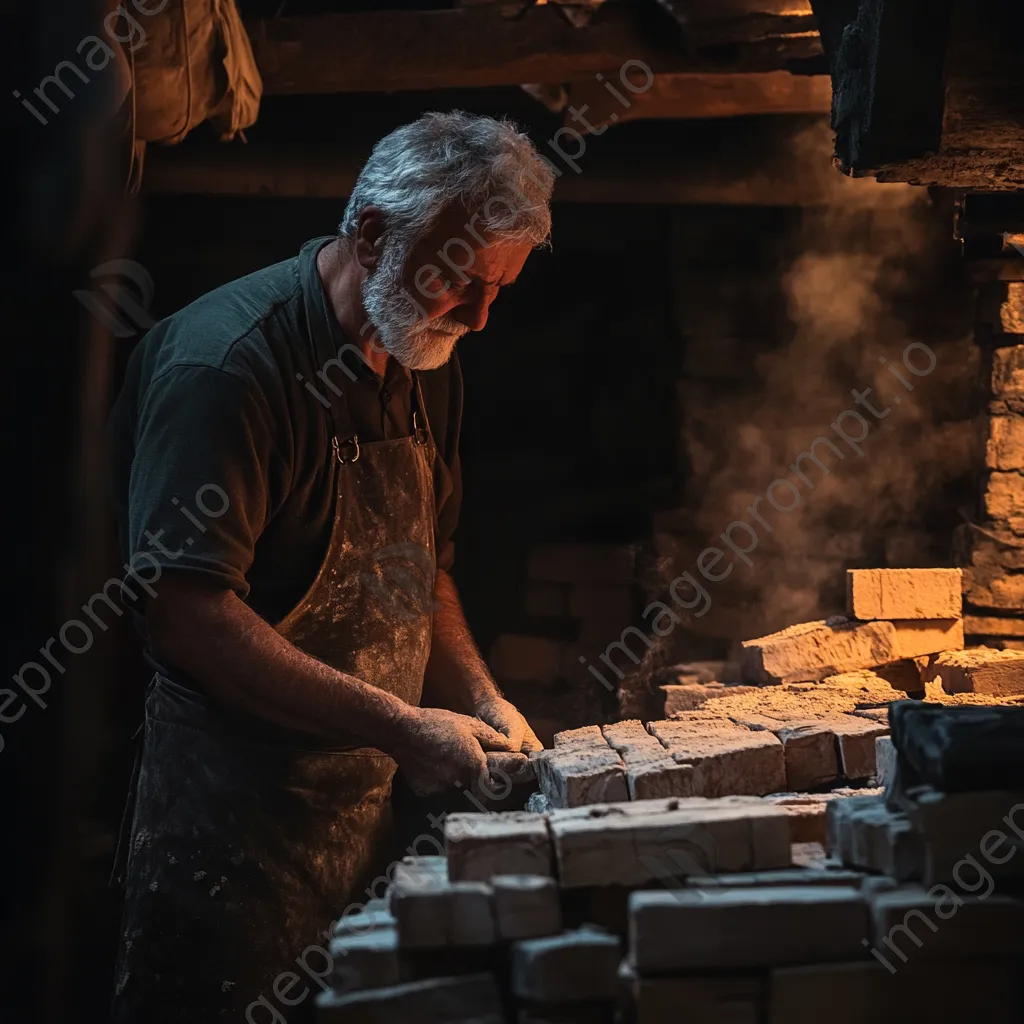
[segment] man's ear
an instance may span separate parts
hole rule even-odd
[[[370,270],[375,268],[384,243],[383,238],[386,226],[384,213],[380,208],[371,205],[364,208],[359,215],[355,237],[354,254],[357,261],[363,268]]]

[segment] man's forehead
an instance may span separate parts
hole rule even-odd
[[[451,239],[458,239],[467,243],[475,249],[486,251],[494,248],[506,248],[514,244],[507,239],[496,238],[487,228],[487,217],[483,210],[471,211],[456,204],[444,210],[432,228],[420,240],[432,248],[439,248]],[[507,213],[507,209],[503,207],[494,211],[496,216]]]

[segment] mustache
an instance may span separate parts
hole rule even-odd
[[[445,316],[441,316],[424,324],[421,330],[436,333],[441,333],[452,336],[460,337],[469,332],[469,327],[462,323],[450,317]]]

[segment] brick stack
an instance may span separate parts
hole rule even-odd
[[[451,814],[445,820],[445,857],[409,858],[394,869],[387,900],[339,922],[333,945],[335,990],[318,999],[319,1021],[352,1024],[676,1024],[681,1020],[702,1024],[904,1024],[909,1021],[1017,1020],[1024,987],[1024,794],[990,788],[994,778],[1024,779],[1024,708],[942,707],[907,701],[892,712],[897,771],[887,796],[834,797],[827,805],[831,858],[817,844],[792,845],[794,819],[779,805],[751,797],[653,799],[533,813]],[[621,747],[646,745],[643,737],[629,728],[616,738]]]
[[[623,628],[635,620],[633,550],[627,546],[568,544],[541,544],[530,549],[524,598],[523,632],[501,634],[490,651],[489,666],[497,681],[504,683],[532,683],[549,686],[559,681],[587,680],[598,686],[579,660],[585,651],[617,639]]]
[[[968,268],[978,286],[976,338],[984,354],[986,408],[983,419],[986,469],[977,522],[966,524],[957,530],[956,547],[958,562],[965,567],[964,596],[969,606],[964,627],[971,641],[994,647],[1024,649],[1024,234],[992,233],[992,225],[983,225],[963,215],[960,221],[968,257]]]

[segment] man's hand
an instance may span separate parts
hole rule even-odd
[[[486,751],[509,751],[513,749],[510,739],[478,719],[446,710],[431,708],[410,708],[403,720],[400,738],[388,752],[394,757],[416,795],[424,795],[449,789],[458,783],[467,788],[475,786],[482,777],[487,778],[488,770]]]
[[[475,706],[477,717],[506,737],[511,745],[509,749],[526,753],[543,749],[543,745],[539,740],[524,717],[513,704],[498,695],[489,695]]]

